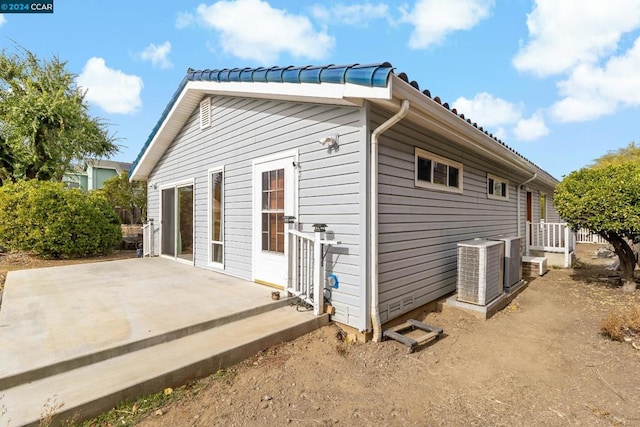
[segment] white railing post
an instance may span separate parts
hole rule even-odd
[[[149,219],[143,226],[143,257],[149,256],[149,257],[153,256],[153,235],[154,231],[153,226],[153,219]]]
[[[314,315],[318,316],[323,312],[324,296],[323,294],[324,284],[322,268],[322,259],[323,255],[322,250],[322,242],[326,228],[326,224],[313,224],[314,230],[314,249],[313,282],[314,290],[313,288],[314,302]]]
[[[285,289],[289,294],[291,289],[296,289],[297,275],[293,273],[297,271],[298,250],[297,252],[297,237],[290,233],[290,230],[294,229],[295,223],[295,216],[284,216],[283,219],[286,228],[285,232],[287,249],[288,250],[287,259],[287,288]]]
[[[529,248],[531,244],[532,230],[532,226],[530,221],[526,221],[525,245],[525,255],[528,256],[530,255],[530,250]]]
[[[570,259],[571,243],[569,239],[570,239],[570,231],[569,227],[565,225],[564,229],[565,245],[564,243],[565,264],[565,268],[571,267],[570,266]]]

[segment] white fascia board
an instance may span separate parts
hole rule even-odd
[[[384,99],[390,99],[391,91],[389,87],[382,88],[362,86],[353,84],[313,83],[273,83],[251,82],[227,82],[205,81],[192,81],[187,84],[187,88],[201,91],[206,94],[236,96],[256,98],[318,103],[360,107],[365,99],[377,98]]]
[[[147,180],[149,174],[168,146],[179,131],[168,132],[169,123],[177,120],[182,122],[179,128],[180,130],[202,97],[202,95],[195,92],[186,86],[179,96],[146,149],[142,157],[131,174],[130,181],[141,180]],[[188,112],[185,114],[185,107]],[[175,130],[176,126],[171,127]]]

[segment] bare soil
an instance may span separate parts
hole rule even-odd
[[[191,386],[188,393],[142,420],[140,426],[165,426],[364,425],[453,425],[476,426],[585,425],[593,426],[640,425],[640,352],[627,342],[614,342],[600,334],[600,323],[607,313],[640,304],[640,290],[634,296],[621,293],[618,274],[604,269],[611,260],[592,259],[594,245],[583,245],[579,254],[580,267],[570,270],[555,269],[534,280],[507,308],[486,321],[454,308],[445,308],[442,312],[425,314],[424,321],[444,328],[445,337],[411,354],[401,344],[391,341],[380,343],[344,343],[338,326],[331,325],[295,340],[269,349],[234,367],[235,374],[223,380],[210,378]]]
[[[623,310],[640,303],[640,289],[632,296],[621,292],[619,274],[604,269],[611,259],[592,259],[594,245],[582,245],[578,255],[581,264],[570,270],[554,269],[530,282],[527,288],[505,309],[486,321],[454,308],[446,307],[442,312],[423,314],[424,322],[444,328],[445,336],[410,354],[398,342],[368,343],[346,343],[338,326],[330,325],[296,340],[273,347],[233,367],[224,374],[210,377],[187,386],[181,395],[158,410],[152,410],[139,422],[139,426],[250,426],[283,425],[306,426],[321,425],[376,426],[381,425],[544,426],[586,425],[591,426],[640,425],[640,352],[628,342],[614,342],[600,334],[600,322],[609,312]],[[0,274],[20,267],[0,256]],[[22,267],[35,267],[39,261],[31,260]],[[66,261],[52,261],[50,265],[57,265]]]

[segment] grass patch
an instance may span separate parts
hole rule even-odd
[[[235,369],[221,369],[205,379],[184,385],[176,389],[168,388],[162,391],[130,401],[121,403],[117,407],[94,418],[74,425],[78,427],[107,427],[118,426],[127,427],[135,425],[144,418],[156,414],[161,415],[162,408],[175,401],[195,395],[207,385],[215,381],[229,381],[235,377],[236,373]]]
[[[601,322],[601,332],[606,336],[616,341],[622,341],[626,338],[632,338],[640,333],[640,305],[635,305],[623,311],[617,311],[609,313]]]

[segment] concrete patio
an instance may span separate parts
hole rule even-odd
[[[21,425],[37,425],[45,403],[55,395],[58,403],[63,403],[62,417],[78,414],[81,419],[92,416],[117,404],[121,400],[181,384],[190,379],[207,375],[243,359],[271,345],[292,339],[326,323],[327,317],[314,317],[311,312],[295,310],[288,300],[272,301],[270,288],[246,281],[161,258],[144,258],[9,272],[0,313],[0,407],[8,411],[0,417],[0,424]]]

